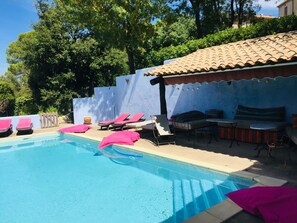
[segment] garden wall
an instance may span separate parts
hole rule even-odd
[[[16,131],[16,127],[20,118],[31,118],[31,120],[33,124],[33,130],[38,129],[40,129],[41,128],[40,117],[37,113],[36,115],[31,115],[17,116],[1,117],[0,120],[3,119],[12,119],[13,131],[14,132]]]
[[[196,110],[205,111],[209,109],[220,109],[224,111],[225,118],[233,118],[238,104],[246,106],[263,108],[285,106],[286,110],[287,120],[291,123],[291,115],[297,112],[297,77],[292,77],[286,78],[280,77],[275,79],[249,80],[233,81],[228,83],[224,81],[219,82],[172,85],[166,86],[166,94],[168,117],[172,115],[192,110]],[[150,86],[150,80],[155,77],[145,77],[144,73],[155,67],[137,70],[136,74],[117,77],[115,87],[101,87],[95,88],[95,97],[89,98],[73,99],[74,120],[75,124],[83,123],[84,116],[91,116],[93,123],[108,119],[112,119],[122,113],[129,113],[132,115],[138,112],[145,112],[145,118],[149,119],[151,115],[160,113],[159,90],[159,85]]]

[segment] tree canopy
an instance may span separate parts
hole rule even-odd
[[[55,108],[62,114],[66,114],[72,110],[72,99],[76,97],[89,97],[93,95],[94,87],[114,85],[116,76],[135,73],[135,69],[161,64],[165,60],[182,56],[201,48],[268,34],[295,29],[296,19],[292,17],[277,19],[247,28],[233,29],[225,29],[231,26],[237,21],[239,27],[245,19],[257,12],[257,6],[251,0],[217,0],[213,1],[191,0],[112,0],[108,1],[102,0],[36,0],[36,7],[38,11],[39,21],[33,25],[33,30],[19,35],[18,39],[10,44],[7,50],[7,60],[10,65],[5,75],[1,80],[6,83],[10,83],[12,88],[11,104],[15,114],[28,114]],[[8,106],[3,113],[8,114]]]

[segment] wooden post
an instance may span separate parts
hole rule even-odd
[[[159,87],[160,101],[160,109],[161,114],[165,114],[167,117],[167,111],[166,98],[165,96],[166,92],[165,83],[163,77],[160,76],[151,80],[150,81],[151,85],[154,85],[159,83]]]

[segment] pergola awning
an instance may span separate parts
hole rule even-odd
[[[283,33],[226,44],[197,50],[197,51],[188,55],[177,59],[167,64],[147,72],[145,75],[150,76],[148,75],[163,77],[165,84],[173,84],[203,82],[220,81],[224,80],[227,81],[247,79],[261,79],[267,77],[274,78],[280,76],[286,77],[290,76],[297,75],[297,31],[290,31],[292,32]]]

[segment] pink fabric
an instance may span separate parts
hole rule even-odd
[[[58,132],[69,133],[83,133],[92,128],[91,127],[91,126],[86,125],[82,124],[78,125],[75,125],[70,127],[66,127],[58,130]]]
[[[103,148],[112,144],[117,144],[132,145],[135,143],[133,142],[137,140],[140,138],[140,134],[136,132],[126,130],[124,131],[120,131],[113,133],[110,135],[106,137],[104,137],[99,146],[99,148]]]
[[[10,119],[3,119],[1,120],[0,121],[0,131],[8,130],[10,127],[12,120]]]
[[[107,120],[99,122],[99,124],[111,124],[115,122],[122,121],[123,121],[129,117],[131,115],[129,114],[121,114],[119,117],[113,120]]]
[[[226,195],[234,202],[246,211],[250,213],[258,216],[264,218],[265,222],[274,223],[291,223],[296,222],[297,216],[297,188],[287,187],[283,186],[281,187],[256,187],[243,189],[233,192]]]
[[[20,118],[16,127],[16,129],[31,129],[32,127],[31,118]]]
[[[123,125],[127,123],[136,122],[138,122],[144,115],[144,113],[138,113],[134,115],[131,119],[124,121],[117,121],[113,123],[116,125]]]

